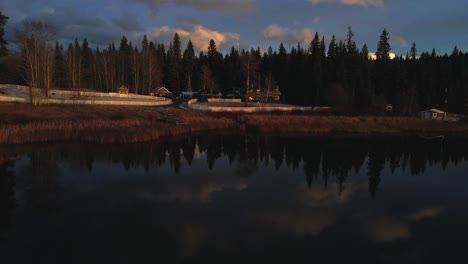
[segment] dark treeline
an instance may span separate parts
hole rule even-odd
[[[455,48],[451,54],[438,55],[436,51],[419,53],[414,42],[406,55],[391,59],[390,37],[386,30],[382,31],[375,55],[370,54],[367,45],[358,48],[354,40],[354,32],[348,26],[347,38],[339,41],[334,37],[327,43],[318,32],[308,46],[297,45],[289,50],[281,43],[277,51],[271,47],[264,53],[261,49],[239,50],[233,47],[225,54],[221,53],[213,40],[207,43],[207,50],[196,54],[191,40],[185,46],[176,32],[169,46],[149,40],[145,35],[141,43],[131,43],[124,35],[117,46],[113,42],[104,48],[90,48],[87,38],[65,45],[50,38],[51,34],[37,34],[45,37],[40,39],[54,51],[49,64],[54,66],[53,75],[50,71],[44,73],[44,81],[31,82],[26,67],[19,68],[14,74],[14,65],[22,65],[19,60],[27,61],[31,55],[28,51],[35,32],[52,30],[38,22],[34,23],[28,22],[19,30],[21,38],[21,58],[17,55],[6,56],[6,43],[0,34],[0,56],[10,58],[2,60],[4,68],[6,63],[9,74],[0,76],[2,82],[31,83],[49,85],[52,79],[52,87],[69,88],[87,88],[105,92],[114,92],[122,85],[127,85],[132,93],[144,94],[163,85],[177,95],[184,91],[199,91],[212,94],[220,92],[224,95],[234,94],[242,97],[247,89],[267,89],[280,88],[283,102],[301,105],[329,105],[355,111],[367,111],[373,109],[381,109],[387,104],[393,104],[396,111],[402,114],[409,114],[424,108],[436,107],[456,112],[465,112],[468,95],[468,54]],[[7,17],[0,17],[1,35]]]
[[[430,166],[439,166],[445,169],[449,164],[456,165],[468,159],[468,141],[455,138],[450,138],[443,141],[429,141],[417,138],[394,137],[396,138],[297,138],[259,137],[254,136],[236,137],[210,136],[212,137],[192,137],[178,141],[120,146],[95,146],[79,144],[48,146],[5,151],[12,157],[28,152],[31,166],[27,171],[36,178],[31,180],[45,185],[48,190],[53,187],[62,172],[59,165],[66,161],[76,168],[82,167],[92,171],[96,162],[111,162],[122,165],[125,170],[133,168],[143,168],[147,171],[169,165],[176,174],[183,169],[189,169],[195,157],[204,157],[208,168],[213,169],[219,159],[226,159],[239,177],[248,177],[256,173],[260,167],[271,168],[279,170],[284,166],[290,169],[303,169],[306,178],[305,182],[309,187],[313,184],[322,184],[326,186],[336,183],[338,187],[337,192],[341,193],[353,174],[359,172],[368,176],[369,191],[372,196],[376,195],[384,168],[388,168],[393,175],[396,171],[408,172],[412,175],[422,175]],[[0,167],[3,174],[11,175],[2,179],[2,199],[11,205],[11,189],[14,185],[14,172],[11,168],[11,158]]]

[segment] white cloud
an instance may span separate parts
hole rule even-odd
[[[162,7],[181,6],[191,7],[192,8],[202,10],[212,11],[224,13],[234,13],[249,12],[254,9],[256,0],[136,0],[142,2],[154,9],[158,9]]]
[[[287,44],[291,44],[302,43],[307,45],[311,42],[313,38],[315,33],[312,29],[308,28],[303,28],[305,29],[298,30],[282,27],[276,24],[270,24],[262,33],[262,35],[265,40],[274,40],[282,42]]]
[[[443,209],[439,208],[426,208],[428,209],[423,209],[409,215],[408,218],[413,221],[420,221],[426,219],[437,217],[439,215],[443,212]]]
[[[382,8],[384,7],[384,0],[308,0],[306,1],[314,5],[315,5],[323,3],[336,3],[344,5],[357,5],[361,6],[366,7],[372,6]]]
[[[408,43],[406,39],[400,36],[394,35],[390,35],[390,41],[392,45],[399,45],[403,47],[407,47],[408,45]]]
[[[223,49],[223,45],[236,45],[240,40],[240,34],[235,33],[231,32],[220,32],[212,30],[206,28],[201,25],[195,25],[189,29],[176,28],[172,28],[166,25],[159,28],[154,29],[150,34],[150,36],[159,39],[167,40],[171,40],[176,31],[178,33],[182,40],[186,41],[191,40],[194,46],[199,50],[203,51],[207,50],[210,41],[212,38],[215,42],[219,50]]]
[[[316,24],[320,23],[321,19],[321,17],[319,16],[317,16],[313,18],[312,21],[315,25]]]
[[[370,223],[366,225],[366,230],[373,240],[380,242],[386,242],[410,238],[411,234],[409,229],[409,225],[401,221],[395,219],[389,218],[381,218],[376,220],[375,220]]]

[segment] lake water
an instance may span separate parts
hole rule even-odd
[[[209,136],[143,144],[119,145],[64,144],[4,147],[0,148],[0,263],[310,263],[465,263],[468,244],[468,140],[456,138],[430,141],[418,138],[305,138]]]

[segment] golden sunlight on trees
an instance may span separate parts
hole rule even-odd
[[[53,83],[54,69],[54,45],[55,29],[50,25],[37,21],[25,21],[17,32],[17,37],[20,42],[21,54],[24,63],[25,79],[28,84],[31,88],[42,88],[42,89],[46,98]]]

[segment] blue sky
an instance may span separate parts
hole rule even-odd
[[[455,46],[464,51],[468,50],[468,1],[450,0],[441,1],[437,0],[77,0],[0,0],[0,10],[10,18],[6,31],[8,41],[14,42],[15,30],[24,19],[40,20],[54,25],[57,29],[57,39],[66,44],[76,38],[81,39],[86,37],[92,45],[106,45],[111,42],[118,44],[123,35],[138,45],[145,33],[151,40],[168,43],[176,31],[181,35],[184,42],[191,38],[198,50],[205,50],[210,39],[214,39],[220,50],[227,51],[232,46],[242,48],[259,47],[265,50],[271,45],[276,51],[281,41],[288,47],[295,46],[299,42],[305,45],[309,43],[316,31],[328,41],[334,34],[338,39],[344,39],[350,24],[355,34],[355,40],[359,49],[365,42],[371,52],[376,49],[379,36],[385,27],[390,33],[392,52],[405,55],[409,50],[412,42],[416,42],[418,51],[431,51],[434,47],[438,54],[450,53]]]

